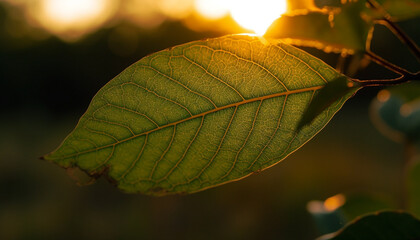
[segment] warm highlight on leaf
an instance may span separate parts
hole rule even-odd
[[[284,15],[276,20],[267,31],[265,35],[266,37],[283,39],[292,44],[302,46],[316,47],[327,52],[348,53],[353,54],[357,51],[364,51],[369,32],[374,23],[373,21],[366,21],[360,17],[363,10],[367,11],[364,2],[360,1],[345,4],[333,11],[322,11],[306,12],[289,15]]]
[[[189,43],[156,53],[142,59],[128,68],[102,88],[97,94],[75,129],[66,139],[58,149],[44,158],[66,168],[77,166],[91,175],[99,175],[106,172],[109,178],[125,191],[159,195],[174,193],[190,193],[239,179],[276,164],[296,150],[323,128],[351,94],[338,100],[318,116],[311,124],[296,133],[296,128],[301,116],[315,93],[328,82],[342,76],[326,64],[304,52],[291,46],[250,36],[229,36]]]

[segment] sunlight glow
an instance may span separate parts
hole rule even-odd
[[[94,18],[101,14],[104,5],[102,0],[50,0],[46,0],[44,5],[44,9],[47,16],[62,24],[74,24],[79,22],[83,22],[91,18]]]
[[[229,2],[228,0],[196,0],[195,3],[195,8],[198,13],[204,17],[211,20],[217,19],[223,17],[229,13],[229,4],[225,4]]]
[[[192,12],[194,5],[194,0],[155,0],[158,7],[163,14],[173,19],[181,19],[186,17]]]
[[[157,0],[126,0],[121,3],[121,12],[123,17],[134,23],[142,28],[149,29],[154,28],[163,23],[166,18],[165,14],[162,14],[156,1]]]
[[[247,29],[252,30],[258,35],[263,35],[274,20],[278,18],[287,11],[287,0],[257,0],[259,1],[251,0],[231,0],[230,9],[231,14],[235,21],[243,27]]]
[[[111,16],[112,10],[115,5],[112,0],[42,0],[37,11],[33,13],[35,20],[48,30],[64,38],[72,39],[77,38],[82,35],[99,27]]]
[[[186,26],[197,31],[208,30],[238,33],[246,29],[259,35],[263,35],[272,22],[287,11],[288,0],[123,0],[30,0],[3,0],[24,12],[24,16],[29,24],[36,28],[43,28],[48,32],[57,36],[66,41],[74,42],[86,35],[95,31],[107,24],[117,24],[122,21],[127,20],[142,28],[147,29],[155,28],[166,20],[181,20]],[[13,33],[19,33],[14,28]]]

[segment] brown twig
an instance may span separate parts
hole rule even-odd
[[[375,10],[381,14],[383,18],[377,22],[385,26],[396,36],[400,39],[400,41],[404,43],[415,56],[418,61],[420,62],[420,49],[418,45],[396,24],[393,22],[391,17],[389,13],[379,4],[374,0],[367,0],[367,3],[369,7]]]
[[[378,64],[398,74],[403,75],[409,75],[413,73],[411,73],[405,69],[394,64],[386,60],[372,52],[368,49],[367,48],[365,54],[373,61]]]
[[[387,86],[396,85],[412,81],[420,81],[420,72],[419,72],[415,74],[410,74],[401,76],[397,78],[391,79],[368,80],[351,79],[352,81],[357,83],[364,87],[373,86]]]

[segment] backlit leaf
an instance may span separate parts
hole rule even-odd
[[[333,11],[320,11],[306,12],[289,15],[284,15],[275,21],[266,32],[265,36],[268,37],[285,39],[295,45],[315,47],[327,51],[354,53],[354,51],[364,51],[370,28],[375,24],[370,21],[365,21],[361,16],[362,11],[365,7],[361,1],[354,3],[349,3],[340,8]]]
[[[104,174],[121,189],[127,192],[138,192],[155,195],[163,195],[173,193],[191,193],[239,179],[272,166],[288,156],[308,141],[326,125],[351,94],[339,99],[325,110],[309,125],[296,132],[297,124],[312,98],[326,83],[343,76],[323,62],[300,50],[285,44],[252,36],[238,35],[188,43],[147,56],[129,67],[103,87],[97,94],[75,128],[58,149],[44,158],[65,168],[78,167],[94,177]]]

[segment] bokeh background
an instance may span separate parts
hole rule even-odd
[[[73,128],[96,92],[121,71],[144,56],[171,46],[194,40],[231,34],[249,32],[234,15],[234,7],[240,3],[230,0],[231,7],[223,7],[223,1],[170,0],[0,0],[0,213],[0,239],[244,239],[312,239],[319,235],[311,216],[306,209],[306,204],[313,199],[323,200],[338,193],[349,195],[359,193],[372,193],[396,204],[401,196],[403,147],[382,136],[375,128],[369,118],[370,103],[380,89],[376,88],[362,90],[344,106],[327,127],[311,141],[284,161],[268,170],[240,181],[190,195],[162,197],[158,198],[140,195],[129,195],[121,192],[102,178],[92,185],[80,187],[68,175],[65,170],[38,158],[54,149]],[[420,69],[416,61],[391,33],[378,25],[374,33],[373,51],[413,71]],[[395,76],[375,64],[370,64],[353,77],[367,79]],[[420,43],[419,18],[399,23],[416,41]],[[303,48],[335,67],[339,55],[328,54],[316,49]],[[246,18],[259,17],[251,14]]]

